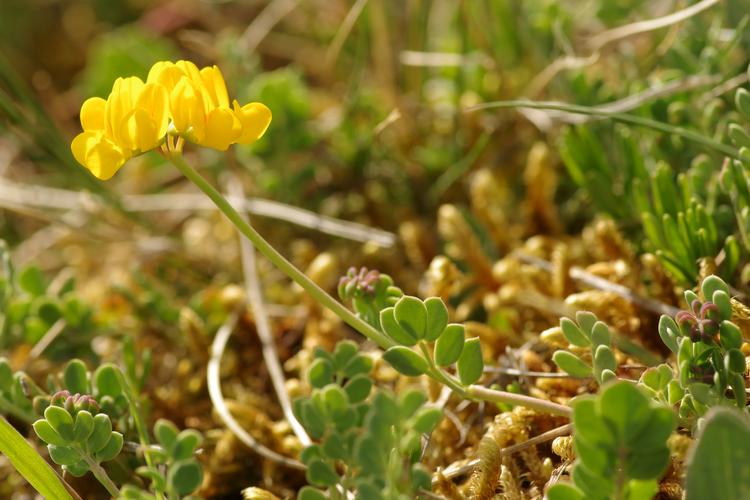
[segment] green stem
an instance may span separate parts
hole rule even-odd
[[[491,102],[474,106],[466,110],[470,112],[484,109],[507,108],[521,108],[554,110],[577,114],[598,116],[630,124],[644,127],[681,137],[685,139],[702,145],[717,152],[735,159],[741,159],[738,150],[733,147],[714,140],[699,133],[682,127],[677,127],[651,119],[625,113],[613,112],[592,107],[555,102],[544,102],[524,100],[501,101]]]
[[[222,195],[196,171],[189,165],[179,153],[174,153],[168,156],[171,161],[180,171],[184,175],[208,196],[241,233],[252,242],[255,247],[278,268],[310,294],[314,299],[337,315],[345,322],[366,337],[375,342],[382,348],[386,349],[395,345],[389,338],[357,316],[326,292],[284,257],[274,248],[242,217]]]
[[[133,388],[129,380],[118,370],[120,377],[120,381],[123,386],[130,413],[133,419],[146,463],[149,468],[154,468],[154,464],[151,455],[150,441],[137,401],[138,395]],[[159,500],[163,500],[162,492],[158,491],[154,491],[155,497]]]
[[[329,309],[345,322],[369,339],[375,342],[384,350],[396,345],[391,339],[352,312],[317,285],[276,250],[243,218],[221,194],[184,160],[181,154],[173,152],[168,157],[181,173],[192,182],[212,200],[217,207],[244,236],[248,238],[259,251],[283,272],[299,285],[321,304]],[[506,403],[524,406],[557,415],[570,416],[571,410],[566,406],[540,399],[502,391],[498,391],[475,385],[465,387],[443,370],[436,366],[424,344],[420,345],[430,365],[428,373],[431,377],[447,386],[461,397],[498,403]]]
[[[109,477],[104,468],[90,457],[89,457],[87,453],[80,448],[79,451],[88,465],[91,471],[96,478],[105,488],[112,497],[116,498],[119,494],[119,490],[112,480]]]
[[[510,392],[493,390],[479,385],[471,385],[466,388],[467,397],[497,403],[504,403],[523,406],[529,408],[545,413],[568,417],[572,416],[572,411],[570,407],[550,401]]]

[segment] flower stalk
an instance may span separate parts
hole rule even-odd
[[[243,236],[249,239],[256,248],[261,253],[283,272],[310,294],[314,299],[337,315],[346,323],[385,350],[397,344],[351,311],[315,283],[282,255],[255,230],[213,186],[191,166],[186,162],[180,151],[169,151],[166,156],[181,173],[211,199],[220,211],[224,214]],[[454,392],[465,398],[490,402],[520,405],[546,413],[568,417],[572,414],[569,407],[556,403],[518,394],[490,389],[478,385],[462,386],[448,375],[433,365],[428,372],[429,375],[447,386]]]

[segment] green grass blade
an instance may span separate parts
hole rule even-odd
[[[740,159],[739,152],[733,147],[712,139],[697,132],[680,127],[676,127],[662,122],[625,113],[613,112],[600,109],[596,107],[576,105],[557,102],[520,100],[490,102],[471,107],[465,110],[470,112],[487,109],[515,108],[543,109],[560,111],[577,114],[608,118],[616,121],[647,128],[674,135],[701,145],[709,149],[738,160]]]
[[[4,418],[0,416],[0,452],[6,455],[16,469],[31,485],[37,491],[45,498],[60,500],[72,500],[73,498],[67,490],[58,476],[50,466]]]

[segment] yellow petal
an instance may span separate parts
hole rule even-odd
[[[197,85],[202,83],[202,81],[199,70],[193,62],[185,60],[179,60],[174,64],[184,72],[185,76],[187,76],[193,83]]]
[[[120,127],[120,145],[132,152],[137,153],[144,152],[154,148],[161,142],[163,135],[159,135],[154,122],[145,109],[140,108],[136,108],[124,118],[123,122]]]
[[[158,83],[162,85],[166,88],[167,92],[171,92],[176,86],[179,81],[182,77],[186,76],[183,70],[171,62],[165,61],[161,61],[154,64],[150,70],[147,79],[147,83]]]
[[[99,131],[104,130],[104,111],[106,103],[104,99],[97,97],[93,97],[86,100],[82,105],[80,115],[81,123],[84,131]]]
[[[92,143],[98,140],[102,135],[100,132],[86,131],[85,132],[78,134],[71,143],[71,150],[74,157],[80,164],[85,166],[85,161],[87,152],[91,146]]]
[[[164,86],[158,83],[149,83],[143,86],[136,104],[136,108],[145,110],[152,121],[159,140],[166,134],[169,120],[169,101],[167,92]]]
[[[187,77],[183,77],[172,92],[170,97],[172,114],[174,125],[177,131],[186,136],[192,141],[200,143],[205,136],[205,123],[206,119],[205,114],[202,94]]]
[[[116,139],[119,134],[117,129],[123,122],[125,116],[132,112],[138,97],[144,85],[142,81],[136,77],[130,77],[126,78],[118,78],[115,82],[111,93],[107,100],[105,107],[105,132],[111,137]]]
[[[229,103],[228,96],[225,82],[222,74],[218,67],[214,65],[215,66],[202,68],[200,71],[200,75],[207,93],[211,98],[212,106],[219,107],[229,108]]]
[[[261,103],[256,102],[247,104],[241,107],[237,101],[233,101],[234,111],[242,126],[242,131],[236,142],[240,144],[250,144],[263,136],[271,121],[272,115],[270,109]]]
[[[128,157],[120,148],[100,132],[84,132],[76,137],[71,144],[71,149],[76,160],[89,170],[98,178],[104,180],[111,178],[118,169],[124,164]]]
[[[242,130],[240,122],[233,112],[228,108],[215,108],[207,115],[206,126],[206,132],[204,140],[200,142],[201,145],[219,150],[224,151],[236,140]]]

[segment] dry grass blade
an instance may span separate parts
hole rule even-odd
[[[246,291],[255,322],[258,335],[261,342],[263,358],[279,402],[283,412],[293,431],[303,446],[309,446],[312,442],[307,433],[294,414],[289,396],[286,390],[286,381],[274,340],[257,270],[255,249],[247,239],[238,234],[241,248],[241,257]],[[236,199],[245,200],[240,183],[235,179],[228,183],[229,194]]]
[[[500,450],[500,456],[507,456],[532,446],[549,441],[557,437],[572,433],[572,424],[566,424],[541,434],[521,443],[506,447]],[[452,465],[442,471],[443,477],[449,479],[461,476],[470,472],[480,463],[480,459],[475,459],[463,464],[454,466]],[[437,480],[433,477],[433,485],[437,484]]]
[[[262,445],[243,428],[231,414],[224,399],[221,388],[220,375],[221,360],[229,338],[236,327],[239,317],[239,312],[234,311],[216,333],[211,348],[211,356],[207,369],[207,381],[209,396],[214,407],[222,420],[232,433],[244,444],[263,457],[294,469],[305,470],[305,465],[296,460],[282,455]]]

